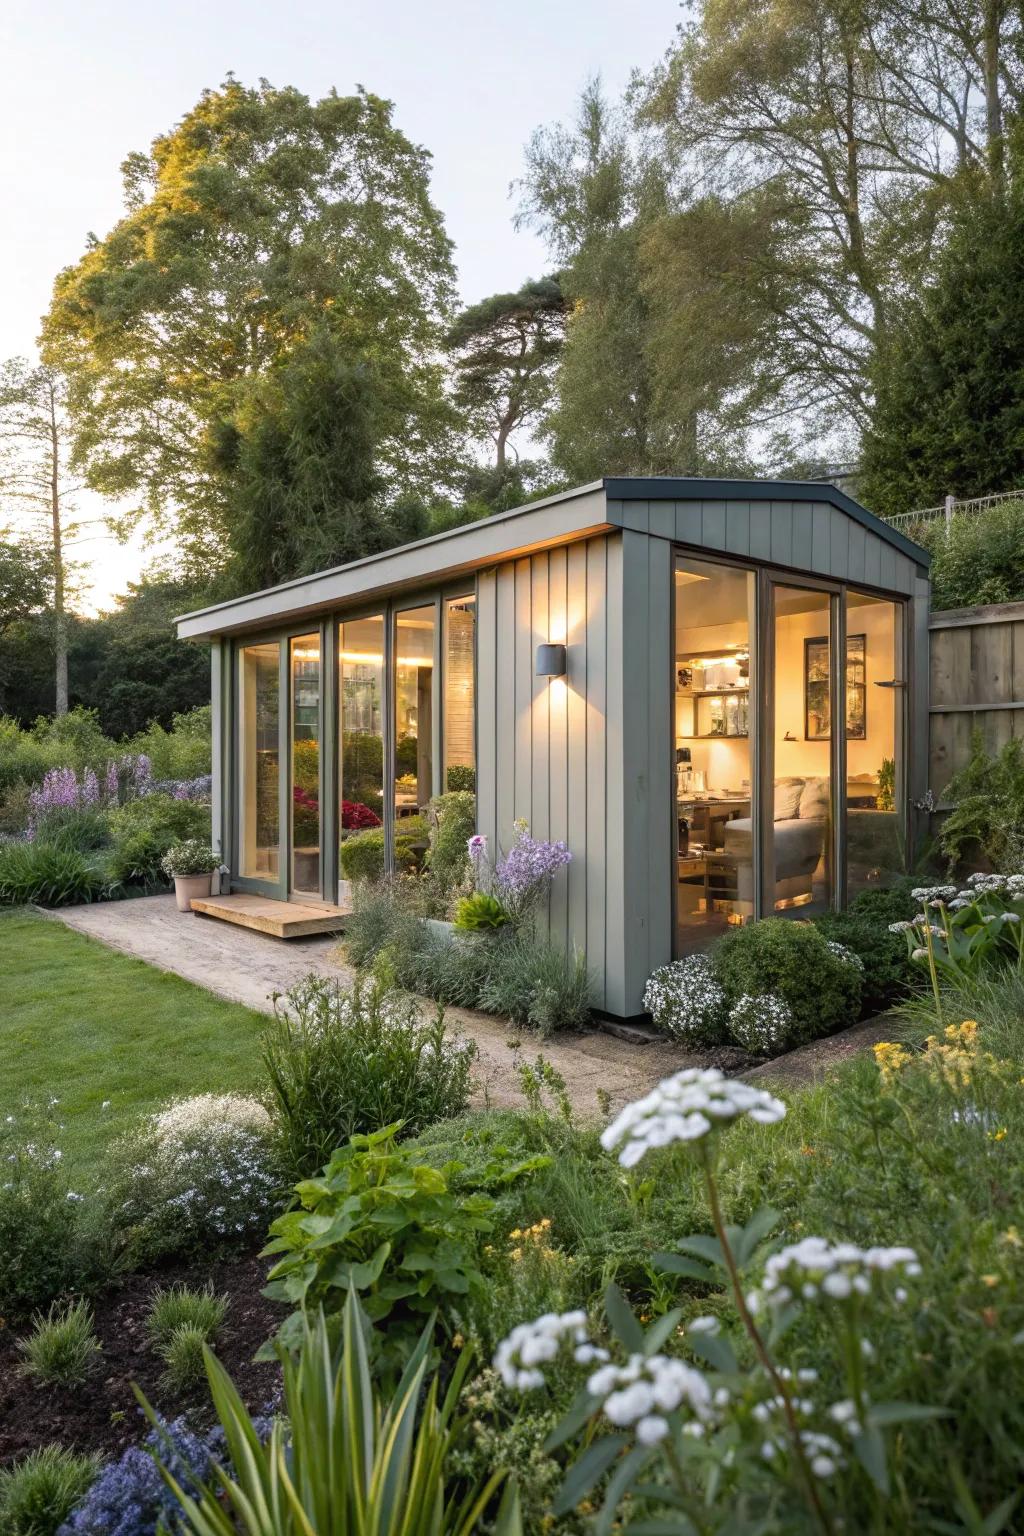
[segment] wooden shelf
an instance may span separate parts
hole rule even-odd
[[[749,739],[750,732],[722,733],[684,734],[676,736],[676,741],[723,740],[734,740]]]
[[[722,698],[736,696],[750,693],[750,688],[748,684],[741,687],[727,687],[719,689],[691,690],[684,690],[676,689],[676,696],[683,698],[698,698],[709,697]]]

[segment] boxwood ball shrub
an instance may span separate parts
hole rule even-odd
[[[785,1035],[775,1049],[789,1049],[847,1026],[859,1017],[862,982],[862,970],[845,955],[837,954],[818,930],[810,924],[779,918],[767,918],[738,929],[722,938],[714,950],[714,969],[733,1007],[743,998],[756,998],[770,993],[789,1009],[789,1025],[785,1028],[779,1017],[778,1028]]]
[[[696,1047],[715,1046],[727,1038],[728,999],[711,958],[705,954],[696,954],[674,962],[655,971],[646,984],[643,1003],[656,1026],[681,1044]]]
[[[343,877],[353,881],[376,881],[384,876],[384,827],[376,827],[361,831],[353,832],[342,841],[339,847],[339,862]],[[403,818],[395,828],[395,864],[397,869],[410,871],[419,867],[428,846],[428,826],[423,816]]]

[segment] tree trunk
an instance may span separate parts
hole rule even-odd
[[[984,28],[984,78],[988,167],[994,190],[1001,195],[1005,185],[1004,149],[1000,73],[1000,28],[1002,17],[1002,0],[985,0],[982,13]]]
[[[67,626],[65,609],[64,574],[61,521],[59,462],[59,438],[54,385],[49,385],[49,403],[51,450],[51,513],[54,574],[55,712],[58,717],[67,714],[69,705]]]

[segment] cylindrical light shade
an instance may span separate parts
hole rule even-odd
[[[543,644],[537,647],[536,656],[536,675],[542,677],[560,677],[565,675],[567,669],[566,648],[565,644]]]

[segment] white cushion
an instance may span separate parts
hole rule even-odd
[[[774,793],[774,821],[788,820],[797,817],[804,784],[804,780],[797,778],[784,778],[775,780]]]
[[[822,821],[828,818],[829,810],[829,779],[825,777],[808,779],[803,786],[799,802],[798,816],[801,820]]]

